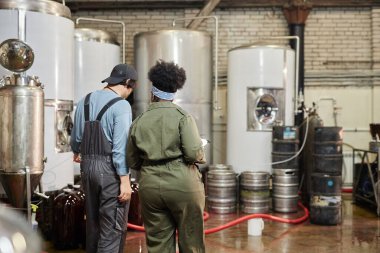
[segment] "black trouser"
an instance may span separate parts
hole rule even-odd
[[[101,156],[91,156],[91,159],[83,158],[81,165],[84,188],[86,196],[86,252],[95,253],[122,253],[126,237],[126,229],[129,206],[129,202],[120,203],[117,198],[120,191],[120,180],[113,167],[109,157]]]

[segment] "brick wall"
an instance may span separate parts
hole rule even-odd
[[[372,40],[372,19],[379,19],[379,10],[372,11],[371,8],[317,8],[312,10],[307,20],[305,28],[305,73],[316,71],[332,71],[370,69],[372,65],[372,49],[378,47],[380,27],[373,27],[378,34]],[[217,9],[211,14],[219,16],[219,69],[220,75],[225,75],[227,71],[227,53],[229,49],[245,44],[251,43],[262,37],[288,35],[288,26],[283,15],[281,8],[239,8],[237,9]],[[133,35],[139,32],[163,29],[171,26],[172,18],[192,17],[198,13],[199,9],[171,9],[163,10],[136,10],[75,12],[73,18],[80,16],[107,19],[120,20],[126,23],[127,62],[133,62]],[[81,26],[103,29],[117,34],[121,43],[121,31],[119,25],[111,24],[88,23],[82,22]],[[212,35],[214,31],[214,21],[210,19],[203,22],[198,30],[206,30]],[[178,21],[177,25],[181,27],[183,23]],[[275,43],[282,43],[280,40]]]
[[[350,70],[361,69],[367,69],[371,68],[371,62],[372,58],[371,53],[371,37],[372,33],[371,28],[371,9],[367,8],[355,9],[351,8],[345,9],[337,9],[322,8],[311,11],[306,24],[305,41],[305,68],[310,71],[321,70],[331,70],[329,71],[352,69]]]
[[[372,59],[374,64],[373,65],[373,69],[379,71],[380,69],[380,7],[373,8],[373,9],[371,13],[373,15],[371,16],[372,22]]]

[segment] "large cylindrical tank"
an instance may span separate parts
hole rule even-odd
[[[43,140],[44,128],[44,93],[38,82],[31,78],[15,75],[5,80],[5,85],[0,88],[0,113],[1,117],[0,124],[0,156],[1,160],[0,167],[0,179],[9,198],[14,207],[23,208],[26,198],[26,177],[27,173],[25,169],[29,168],[32,192],[38,184],[42,175],[44,167],[43,161],[44,157],[44,144]]]
[[[212,41],[211,37],[208,33],[200,31],[181,29],[169,29],[165,30],[145,32],[135,35],[134,40],[134,51],[136,68],[139,75],[139,87],[135,90],[134,107],[135,116],[146,110],[150,102],[151,92],[151,85],[148,79],[147,74],[150,68],[160,59],[167,61],[172,61],[182,67],[186,72],[187,79],[183,89],[179,90],[175,96],[174,102],[188,112],[194,117],[200,133],[201,137],[211,140],[212,86],[212,49],[211,45]],[[211,149],[209,146],[206,151],[206,158],[209,163],[211,162]]]
[[[253,44],[255,45],[244,46],[232,49],[228,53],[228,103],[227,107],[228,111],[227,130],[227,163],[232,165],[236,172],[249,171],[260,171],[271,172],[272,130],[273,125],[277,124],[282,125],[294,125],[294,105],[293,105],[295,81],[295,54],[293,50],[287,47],[263,44]]]
[[[73,85],[74,79],[73,65],[74,61],[74,22],[70,19],[71,15],[69,8],[60,3],[47,0],[1,0],[0,5],[0,41],[12,38],[17,38],[23,40],[34,50],[35,56],[34,64],[25,74],[32,76],[38,76],[44,86],[45,98],[45,132],[44,138],[45,154],[47,160],[41,182],[45,191],[59,189],[73,181],[73,169],[72,154],[70,150],[68,137],[70,129],[70,119],[72,112],[72,101],[74,97]],[[0,66],[0,76],[11,73]]]
[[[80,28],[75,28],[75,79],[74,83],[75,89],[75,97],[74,102],[75,104],[82,98],[89,93],[102,88],[105,85],[100,82],[108,77],[111,72],[112,68],[120,62],[120,47],[115,36],[107,32],[98,29]]]
[[[78,101],[89,93],[100,89],[105,86],[101,81],[108,77],[113,67],[120,63],[120,47],[115,36],[112,34],[102,30],[86,28],[76,28],[74,33],[75,43],[75,54],[74,59],[75,63],[74,96],[74,104],[76,105]],[[74,163],[74,174],[76,175],[80,174],[80,163]]]

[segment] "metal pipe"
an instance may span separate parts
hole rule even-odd
[[[49,199],[49,196],[48,196],[43,193],[37,192],[39,191],[34,191],[34,194],[40,197],[45,199]]]
[[[380,84],[360,84],[356,83],[348,84],[337,84],[327,83],[329,84],[324,83],[322,84],[306,84],[305,87],[310,87],[308,88],[317,87],[330,87],[328,88],[335,87],[341,88],[350,87],[357,87],[361,88],[366,87],[379,87],[380,85]]]
[[[273,37],[268,37],[260,38],[260,40],[277,39],[290,39],[288,40],[295,39],[296,41],[296,62],[295,85],[295,93],[294,108],[294,112],[296,116],[298,113],[298,109],[297,111],[299,100],[299,96],[303,96],[303,94],[299,94],[298,92],[299,80],[299,63],[300,57],[299,53],[300,47],[300,38],[297,36],[277,36]]]
[[[92,18],[90,18],[80,17],[76,19],[76,25],[78,25],[80,20],[92,21],[97,22],[113,23],[117,23],[122,25],[122,29],[123,33],[122,38],[123,49],[122,58],[123,58],[122,62],[125,63],[125,36],[126,38],[125,31],[125,23],[121,21],[111,20],[98,19]]]
[[[27,203],[27,207],[28,221],[31,225],[32,224],[31,209],[31,187],[30,174],[30,170],[28,166],[25,167],[26,177],[26,185]]]
[[[197,17],[193,17],[185,18],[173,19],[172,24],[173,28],[176,24],[176,21],[180,21],[198,19],[204,19],[213,18],[215,22],[215,28],[214,47],[215,52],[214,75],[214,88],[215,92],[214,97],[214,104],[213,106],[214,110],[220,110],[221,108],[218,104],[218,93],[217,95],[218,89],[218,39],[219,41],[218,34],[218,25],[219,27],[218,21],[218,17],[216,16],[201,16]]]
[[[333,110],[334,126],[337,126],[337,113],[338,115],[337,110],[340,109],[336,106],[337,104],[337,102],[335,98],[331,97],[323,97],[318,100],[318,107],[319,105],[319,101],[330,101],[332,102]]]
[[[314,79],[329,78],[337,78],[335,79],[344,78],[365,78],[376,77],[380,77],[380,72],[378,71],[360,71],[362,72],[352,73],[348,73],[336,72],[332,73],[326,72],[313,72],[306,75],[305,78],[311,79],[316,78]]]
[[[24,42],[26,41],[26,12],[27,11],[18,9],[18,39]],[[22,76],[26,76],[25,70],[24,72],[20,73],[21,75]]]
[[[210,14],[220,2],[222,0],[209,0],[208,2],[196,16],[198,17],[205,16],[209,16]],[[197,29],[203,20],[193,19],[188,25],[186,28],[191,29]]]
[[[344,128],[343,126],[343,131],[346,132],[356,132],[354,133],[359,132],[369,132],[371,131],[367,128]]]

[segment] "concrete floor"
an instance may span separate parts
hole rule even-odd
[[[265,227],[261,237],[248,236],[247,231],[247,221],[232,227],[213,234],[206,235],[206,252],[209,253],[262,252],[269,253],[300,253],[304,252],[311,253],[349,253],[353,252],[368,253],[380,253],[380,220],[375,211],[352,203],[350,194],[343,194],[342,224],[335,226],[323,226],[310,224],[309,220],[297,225],[294,225],[265,220]],[[140,232],[128,231],[127,243],[125,253],[146,253],[145,240],[144,233]],[[212,228],[228,222],[246,214],[232,214],[224,215],[210,214],[210,218],[205,223],[205,229]],[[61,251],[57,251],[53,249],[50,242],[45,242],[45,251],[51,253],[62,252],[83,253],[83,250]],[[293,219],[303,215],[301,208],[298,213],[287,215],[276,213],[272,215]]]

